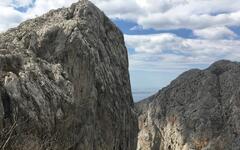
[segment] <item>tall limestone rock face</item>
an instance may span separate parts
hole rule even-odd
[[[127,51],[124,42],[123,36],[120,30],[97,8],[90,1],[83,0],[74,4],[69,8],[64,8],[52,11],[38,18],[26,21],[21,24],[17,27],[0,34],[0,134],[0,146],[5,149],[42,150],[50,149],[57,150],[62,150],[66,149],[73,150],[132,150],[136,149],[138,128],[137,123],[137,117],[133,109],[134,104],[132,99],[129,79]]]
[[[191,70],[182,74],[168,86],[164,88],[150,98],[138,103],[136,107],[139,114],[139,123],[140,131],[138,137],[138,150],[240,150],[240,64],[233,62],[223,60],[215,63],[205,70]]]

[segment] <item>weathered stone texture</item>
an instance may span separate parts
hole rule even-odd
[[[0,93],[1,97],[0,106],[0,144],[2,145],[11,137],[9,142],[4,147],[8,149],[36,149],[43,150],[48,149],[111,150],[132,150],[136,149],[137,125],[137,119],[133,107],[133,103],[129,79],[127,51],[124,42],[123,35],[119,29],[97,8],[90,1],[83,0],[74,4],[69,8],[63,8],[51,11],[40,17],[30,20],[24,22],[17,27],[0,34]]]
[[[205,70],[199,70],[195,69],[186,72],[181,75],[169,85],[150,98],[142,102],[138,103],[136,107],[139,113],[139,123],[140,131],[138,137],[138,150],[240,150],[240,104],[240,63],[223,60],[215,63]]]

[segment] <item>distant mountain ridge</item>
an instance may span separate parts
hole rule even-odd
[[[139,115],[139,125],[140,131],[138,137],[138,150],[219,150],[240,150],[240,94],[240,63],[223,60],[213,63],[209,68],[203,70],[193,69],[182,74],[168,86],[164,88],[154,95],[143,101],[136,103],[135,107]]]
[[[133,95],[134,102],[137,102],[148,97],[153,94],[157,91],[158,91],[158,88],[153,88],[139,89],[134,89],[133,87],[132,91],[132,95]]]

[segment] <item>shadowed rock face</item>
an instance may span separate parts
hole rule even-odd
[[[42,150],[48,149],[111,150],[132,150],[136,149],[137,140],[137,118],[133,110],[133,103],[129,80],[127,51],[124,42],[123,36],[120,30],[97,8],[90,2],[85,0],[74,4],[69,8],[64,8],[52,11],[38,18],[26,21],[16,28],[11,29],[4,33],[0,34],[0,126],[1,133],[0,136],[0,145],[7,149]]]
[[[139,114],[139,125],[140,131],[138,137],[138,150],[236,150],[240,149],[240,85],[240,64],[233,62],[223,60],[215,63],[205,70],[191,70],[186,72],[181,75],[168,86],[159,91],[157,94],[141,102],[137,103],[136,108]]]

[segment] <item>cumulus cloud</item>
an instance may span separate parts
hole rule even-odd
[[[199,37],[205,39],[233,39],[237,37],[237,35],[232,31],[228,28],[226,27],[211,27],[209,28],[202,29],[196,30],[194,30],[194,34]]]
[[[17,8],[30,6],[31,4],[32,6],[33,2],[32,0],[3,0],[1,1],[0,2],[0,7],[1,11],[0,16],[1,20],[0,25],[0,32],[4,31],[9,28],[17,26],[18,24],[24,20],[25,20],[25,15],[24,13],[17,10]]]
[[[0,5],[0,9],[1,11],[0,16],[1,20],[0,25],[0,32],[4,31],[9,28],[17,26],[22,20],[23,20],[24,16],[21,12],[17,11],[12,7],[10,6],[6,6]]]
[[[210,0],[212,1],[204,0],[166,0],[127,0],[123,1],[119,0],[94,0],[93,2],[108,14],[111,18],[117,18],[133,20],[145,28],[154,28],[160,30],[164,30],[184,28],[195,29],[200,29],[218,26],[235,25],[240,25],[240,1],[230,0]],[[114,7],[108,7],[112,5]]]
[[[35,1],[33,4],[33,0],[3,0],[5,1],[0,1],[0,8],[2,13],[0,13],[1,22],[0,23],[0,32],[7,30],[9,28],[17,26],[19,23],[27,19],[33,18],[34,17],[39,16],[47,12],[52,9],[56,9],[62,7],[67,7],[71,5],[73,3],[79,1],[77,0],[35,0]],[[28,7],[27,11],[25,12],[21,12],[17,10],[17,9],[22,7]]]
[[[106,13],[109,17],[114,18],[124,19],[131,20],[138,20],[139,15],[143,12],[141,8],[139,6],[137,2],[137,0],[93,0],[91,1],[95,4]]]
[[[33,4],[33,0],[4,0],[0,1],[0,6],[3,7],[3,6],[8,7],[17,7],[15,8],[21,7],[25,7]]]
[[[47,12],[52,9],[55,9],[63,7],[67,7],[71,5],[73,3],[79,1],[77,0],[36,0],[33,7],[29,8],[29,10],[25,13],[25,17],[26,19],[31,18],[42,15],[43,14]]]
[[[12,6],[13,5],[16,7],[24,7],[29,6],[33,4],[33,0],[12,0],[11,4],[12,2]]]
[[[129,36],[131,35],[125,35],[125,38],[129,47],[135,48],[135,52],[144,53],[152,53],[152,54],[156,53],[160,53],[166,51],[168,51],[170,48],[172,51],[180,49],[182,45],[177,44],[180,43],[181,38],[179,38],[172,34],[158,34],[154,35],[135,35]]]
[[[234,26],[239,26],[240,22],[240,1],[232,0],[197,0],[154,0],[91,0],[110,17],[134,21],[144,28],[153,28],[159,30],[166,30],[173,29],[186,28],[196,30],[207,28],[215,27]],[[0,2],[0,6],[5,6],[20,7],[34,5],[25,14],[27,18],[32,17],[43,14],[51,9],[53,9],[65,6],[69,6],[73,2],[79,1],[77,0],[36,0],[33,4],[33,0],[5,0]]]
[[[146,16],[140,17],[138,21],[138,23],[142,25],[145,28],[151,28],[151,27],[159,30],[176,29],[182,28],[195,29],[200,29],[218,26],[230,26],[239,25],[240,23],[240,11],[235,12],[231,13],[221,14],[216,15],[204,14],[197,14],[185,13],[187,14],[175,12],[170,11],[168,12],[163,14],[161,13],[157,13]]]
[[[135,35],[125,35],[125,40],[128,47],[136,49],[134,53],[129,56],[130,62],[130,68],[134,70],[149,70],[149,69],[158,71],[169,70],[175,71],[188,69],[192,67],[198,67],[204,64],[209,64],[217,60],[222,59],[238,60],[240,57],[240,51],[239,49],[240,45],[240,41],[236,40],[230,40],[214,39],[210,40],[204,39],[185,39],[177,36],[173,34],[164,34],[146,35],[137,36]]]

